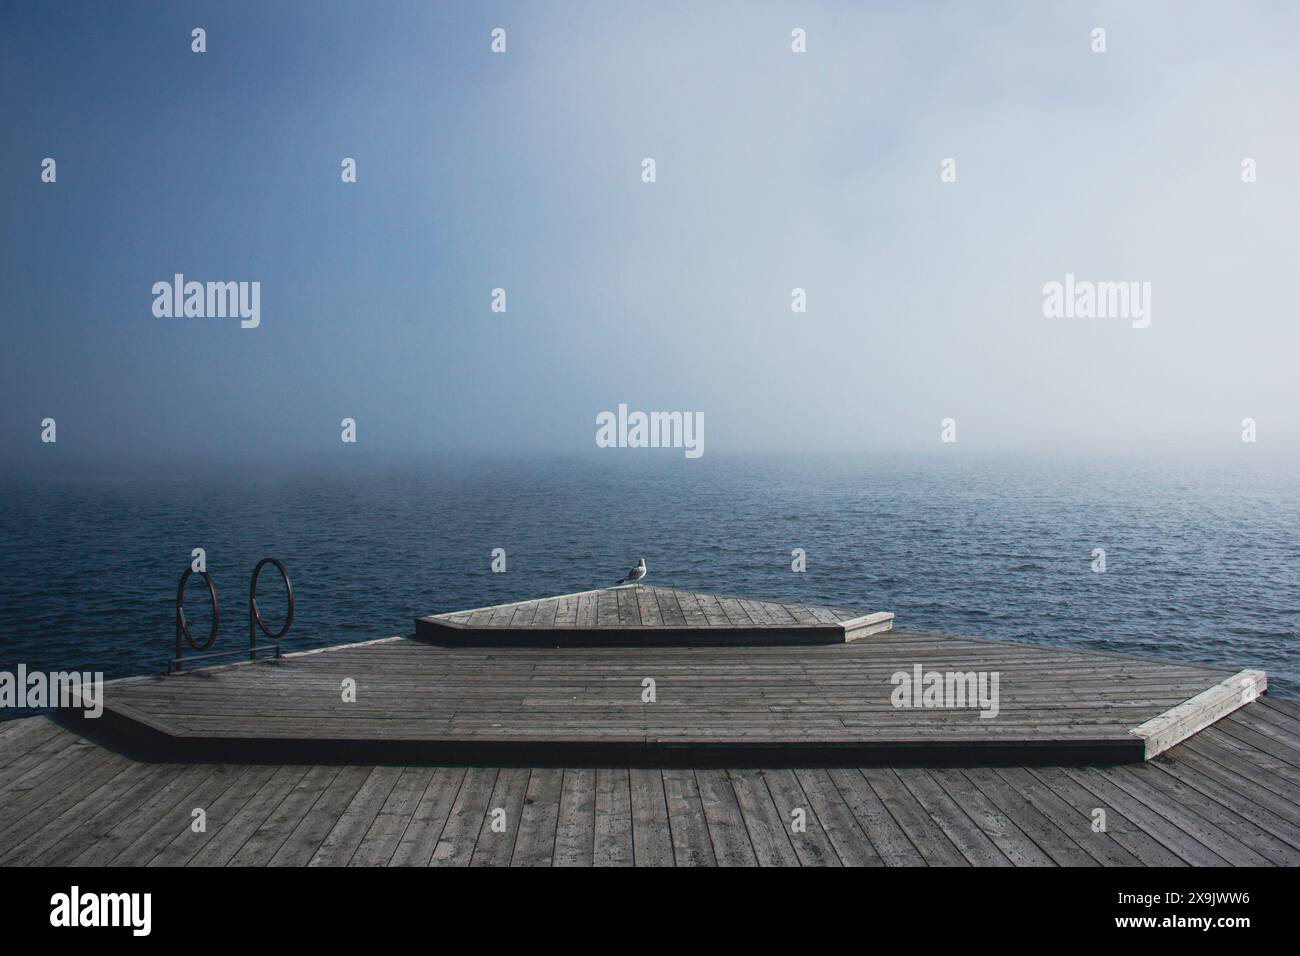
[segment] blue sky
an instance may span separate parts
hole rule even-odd
[[[444,3],[5,3],[0,6],[0,198],[1,454],[9,465],[201,459],[209,462],[332,461],[344,450],[373,463],[453,455],[594,452],[595,414],[618,407],[704,412],[709,452],[928,449],[937,445],[941,418],[956,418],[963,449],[1238,453],[1241,418],[1257,418],[1261,451],[1300,448],[1300,293],[1294,280],[1300,189],[1300,11],[1282,4]],[[1153,283],[1152,324],[1044,318],[1041,287],[1065,276]],[[261,282],[261,327],[246,331],[230,320],[154,317],[150,287],[179,271],[189,279]],[[340,449],[341,418],[358,420],[357,447]],[[39,443],[41,418],[58,421],[57,450]],[[342,157],[358,160],[358,183],[340,182]],[[807,289],[808,313],[790,312],[791,288]],[[1256,158],[1259,181],[1241,183],[1241,158]],[[507,53],[491,54],[489,32],[507,29]],[[489,311],[492,288],[507,289],[507,313]],[[207,29],[207,53],[191,53],[190,30]],[[57,159],[57,184],[39,181],[45,156]],[[1107,53],[1090,51],[1090,30],[1107,29]],[[943,158],[957,159],[957,183],[939,181]],[[807,53],[790,52],[792,28],[807,30]],[[658,182],[640,182],[642,158],[656,159]]]

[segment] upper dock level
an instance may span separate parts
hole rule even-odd
[[[889,630],[895,615],[889,612],[874,612],[815,605],[756,600],[651,586],[633,585],[570,594],[416,618],[416,637],[441,643],[480,646],[747,646],[845,643]]]

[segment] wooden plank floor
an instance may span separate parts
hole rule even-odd
[[[351,866],[407,865],[1054,866],[1229,865],[1300,865],[1300,704],[1264,696],[1150,762],[1135,766],[1059,767],[685,769],[178,763],[142,763],[42,716],[0,724],[0,865]],[[196,808],[206,813],[206,831],[191,829]],[[1105,830],[1094,829],[1099,811],[1105,812]]]
[[[699,645],[842,643],[891,629],[894,614],[724,596],[661,587],[631,585],[418,617],[415,622],[417,637],[447,644],[542,646],[609,646],[614,643],[637,644],[652,633],[658,644]]]
[[[632,628],[674,627],[755,629],[768,627],[811,626],[841,624],[866,615],[864,611],[825,606],[728,597],[662,587],[637,585],[602,589],[427,616],[428,620],[476,628],[583,628],[601,626]]]
[[[132,678],[105,686],[107,709],[186,741],[223,740],[460,744],[477,747],[547,744],[680,749],[718,747],[880,748],[895,755],[900,747],[1001,748],[1010,752],[1048,748],[1037,762],[1067,760],[1050,750],[1104,746],[1109,757],[1142,760],[1141,741],[1128,731],[1229,676],[1220,669],[1094,653],[895,631],[854,644],[791,648],[446,648],[403,637],[293,656],[279,663],[220,667],[180,675]],[[894,708],[890,675],[915,667],[941,671],[999,673],[999,711],[992,719],[981,717],[978,708]],[[356,700],[345,703],[341,689],[345,680],[355,681]],[[654,681],[654,703],[643,701],[647,678]]]

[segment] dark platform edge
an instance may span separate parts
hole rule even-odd
[[[460,647],[678,647],[816,645],[836,644],[845,642],[845,631],[841,625],[806,626],[802,628],[733,629],[719,628],[713,629],[664,627],[642,628],[632,631],[617,626],[586,628],[519,627],[475,628],[429,618],[416,618],[415,638],[440,645]]]
[[[1144,742],[1138,737],[1103,736],[1074,739],[961,739],[924,741],[821,741],[687,742],[665,741],[443,741],[202,737],[169,734],[159,723],[120,705],[107,705],[97,720],[67,713],[61,718],[79,733],[123,751],[129,750],[155,761],[241,763],[486,765],[520,767],[774,768],[1024,766],[1143,763]]]
[[[438,614],[415,618],[415,639],[446,646],[507,647],[717,647],[744,646],[806,646],[839,644],[892,630],[893,613],[877,612],[844,622],[810,625],[745,627],[699,626],[639,626],[632,629],[619,625],[584,627],[474,627],[443,619]]]

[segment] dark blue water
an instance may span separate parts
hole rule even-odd
[[[1293,469],[946,461],[868,462],[826,458],[673,458],[617,453],[606,460],[472,465],[382,474],[257,477],[225,472],[195,479],[4,481],[0,536],[0,668],[103,670],[109,677],[160,671],[172,647],[175,586],[193,547],[205,547],[222,604],[221,647],[247,646],[247,579],[257,559],[269,554],[283,559],[292,574],[298,609],[288,646],[300,649],[410,632],[416,615],[604,586],[644,555],[651,582],[698,590],[895,611],[899,627],[1266,669],[1275,693],[1300,693],[1300,497]],[[284,604],[276,575],[268,574],[259,601],[272,625],[282,619]],[[206,597],[200,583],[188,600],[195,633],[207,633]],[[491,573],[490,552],[498,546],[507,551],[508,572]],[[808,552],[807,573],[792,573],[790,551],[799,546]],[[1093,547],[1107,550],[1105,574],[1091,571]]]

